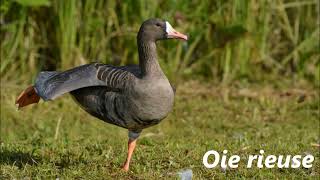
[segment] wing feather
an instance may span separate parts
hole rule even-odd
[[[116,91],[122,90],[132,82],[136,78],[134,74],[131,73],[124,68],[97,63],[80,66],[63,72],[41,72],[38,76],[35,85],[36,93],[45,100],[52,100],[64,94],[72,91],[78,89],[86,87],[95,86],[105,86]]]

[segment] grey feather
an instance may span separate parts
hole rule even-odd
[[[63,72],[41,72],[38,77],[35,84],[35,88],[40,97],[45,100],[52,100],[64,94],[80,88],[95,86],[105,86],[116,91],[126,87],[126,82],[130,79],[134,78],[134,75],[122,68],[102,64],[94,63],[80,66]],[[121,79],[113,77],[115,72],[120,74],[124,74]]]

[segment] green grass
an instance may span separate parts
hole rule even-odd
[[[1,76],[14,79],[19,78],[26,73],[35,75],[41,70],[59,70],[94,61],[99,61],[116,65],[138,63],[138,54],[136,44],[136,35],[140,26],[143,21],[152,17],[157,17],[167,20],[178,30],[189,35],[189,41],[185,43],[175,41],[162,42],[158,48],[159,56],[167,75],[174,81],[178,81],[182,78],[216,78],[227,84],[240,78],[246,78],[250,80],[263,79],[263,74],[270,74],[305,79],[319,86],[320,77],[318,71],[320,67],[319,60],[319,29],[318,25],[319,15],[319,0],[241,0],[237,1],[229,0],[203,0],[199,1],[181,0],[154,1],[144,0],[105,1],[101,0],[80,1],[72,0],[67,1],[59,0],[2,0],[0,10],[1,66],[0,70]]]
[[[1,176],[5,179],[20,179],[27,177],[34,179],[77,179],[174,179],[178,177],[176,173],[184,169],[192,169],[195,179],[251,178],[260,179],[303,179],[318,179],[320,175],[320,157],[319,148],[312,145],[320,143],[319,130],[319,96],[314,88],[307,84],[294,82],[294,86],[289,83],[281,82],[277,84],[257,84],[235,83],[229,86],[214,86],[214,83],[206,84],[190,81],[178,86],[174,110],[169,116],[158,125],[145,130],[138,141],[138,145],[134,154],[130,172],[124,173],[119,169],[126,157],[127,130],[107,124],[88,115],[77,106],[68,95],[51,102],[42,103],[17,111],[14,105],[15,96],[25,87],[20,84],[2,83],[1,92]],[[257,154],[262,148],[267,154],[292,154],[311,154],[316,157],[312,169],[271,169],[245,168],[244,161],[249,154]],[[239,154],[242,160],[238,169],[224,171],[220,168],[206,169],[202,164],[202,157],[205,152],[213,149],[220,151],[225,149],[229,150],[229,154]]]

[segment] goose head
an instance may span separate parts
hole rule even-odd
[[[171,26],[169,22],[164,20],[158,19],[149,19],[145,21],[144,21],[140,28],[138,35],[138,39],[144,40],[148,40],[155,41],[169,39],[178,39],[187,40],[188,38],[187,36],[177,31]]]

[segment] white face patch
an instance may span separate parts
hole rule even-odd
[[[168,21],[166,21],[166,31],[167,33],[172,32],[174,32],[175,31]]]

